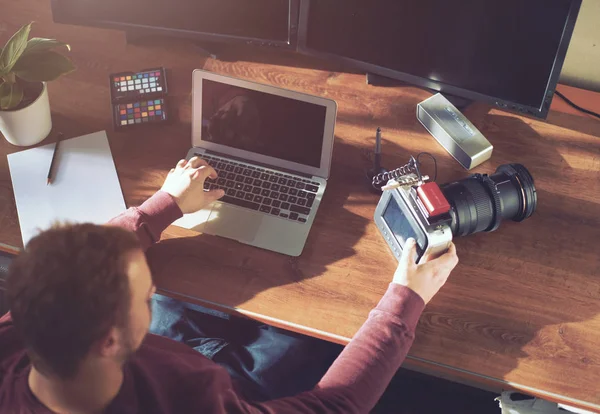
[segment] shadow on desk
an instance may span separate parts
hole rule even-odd
[[[562,150],[592,151],[590,144],[570,142],[561,146],[543,144],[558,138],[550,136],[543,138],[524,122],[508,116],[488,115],[486,129],[496,148],[493,159],[481,167],[481,172],[493,172],[492,166],[508,162],[520,162],[529,168],[536,180],[538,203],[536,214],[522,223],[504,222],[497,232],[476,234],[456,240],[460,263],[446,285],[426,309],[418,325],[416,339],[406,364],[426,371],[435,368],[437,376],[447,367],[448,376],[464,376],[455,369],[482,374],[481,381],[492,378],[518,384],[534,384],[541,389],[562,390],[565,395],[582,395],[581,381],[576,385],[563,384],[566,375],[588,369],[600,358],[600,349],[591,343],[600,329],[600,293],[597,286],[600,262],[596,249],[600,218],[597,205],[571,181],[577,180],[593,192],[600,193],[594,173],[587,182],[577,170],[580,166],[570,163]],[[177,298],[220,308],[246,308],[251,301],[253,311],[262,315],[293,316],[314,310],[329,300],[350,304],[346,310],[366,316],[372,303],[358,303],[356,291],[369,285],[361,284],[370,276],[353,276],[351,288],[339,289],[349,272],[362,273],[381,263],[381,245],[371,239],[379,237],[371,226],[373,211],[378,198],[365,192],[364,171],[364,150],[371,146],[358,147],[337,138],[334,151],[334,162],[327,192],[321,205],[303,253],[299,258],[292,258],[210,235],[201,235],[163,240],[149,251],[148,257],[157,285]],[[449,165],[440,177],[440,182],[464,178],[465,172]],[[324,311],[310,327],[326,331],[325,326],[332,326],[331,315]],[[386,142],[386,148],[400,159],[408,152],[392,142]],[[590,384],[583,394],[592,395],[595,385]],[[514,132],[509,139],[503,131]],[[349,263],[350,256],[359,258]]]
[[[504,221],[496,232],[477,234],[455,239],[460,262],[447,283],[425,310],[418,326],[415,342],[406,365],[433,374],[485,383],[492,378],[575,396],[594,396],[597,377],[575,381],[577,385],[569,383],[569,378],[581,377],[581,372],[589,372],[600,357],[600,350],[592,343],[600,330],[600,292],[598,285],[600,266],[597,243],[600,220],[597,196],[600,192],[598,164],[594,160],[600,152],[600,140],[580,133],[553,129],[549,132],[544,124],[527,122],[515,116],[493,113],[480,115],[478,126],[494,145],[494,154],[490,160],[468,173],[442,160],[438,183],[461,179],[474,172],[491,174],[499,164],[518,162],[526,166],[534,177],[537,190],[538,203],[535,215],[520,223]],[[498,383],[492,380],[491,387],[498,387]],[[462,373],[458,369],[477,375]]]
[[[528,123],[514,115],[489,114],[484,118],[482,128],[484,133],[494,146],[492,160],[504,159],[515,154],[520,154],[520,159],[511,161],[525,164],[529,162],[532,166],[551,167],[558,172],[565,168],[573,167],[565,162],[564,154],[574,150],[580,151],[582,155],[589,155],[593,156],[600,153],[600,121],[595,125],[586,122],[586,130],[581,129],[581,117],[569,114],[551,112],[547,123],[531,123],[543,133],[543,137]],[[554,128],[548,134],[549,124],[556,125],[566,129],[578,129],[572,133]]]
[[[580,372],[590,372],[600,359],[600,351],[595,343],[600,324],[600,291],[598,287],[600,263],[594,241],[600,224],[597,204],[538,189],[538,209],[529,222],[518,223],[504,222],[496,233],[473,235],[456,241],[461,262],[440,294],[425,311],[420,321],[413,350],[417,367],[424,366],[422,358],[437,361],[452,361],[451,365],[472,372],[486,374],[477,379],[485,383],[485,376],[517,384],[531,385],[544,390],[560,390],[562,395],[592,395],[597,391],[596,377],[582,380]],[[447,374],[470,378],[454,371]],[[574,386],[571,381],[578,378]]]
[[[473,172],[492,173],[499,164],[517,162],[526,166],[535,179],[538,201],[535,214],[521,223],[504,221],[496,232],[477,234],[455,240],[460,260],[459,265],[441,292],[426,309],[420,321],[410,363],[427,371],[426,361],[444,361],[449,376],[470,377],[456,372],[457,367],[473,373],[487,373],[479,378],[484,384],[487,377],[525,385],[535,384],[536,389],[559,390],[565,396],[594,396],[597,377],[578,378],[574,386],[570,380],[590,371],[600,358],[600,349],[593,343],[600,326],[600,292],[598,285],[600,262],[597,247],[600,206],[596,200],[600,187],[597,164],[592,161],[600,152],[600,141],[580,133],[566,134],[561,131],[540,135],[526,122],[514,116],[487,114],[481,129],[494,145],[493,158]],[[453,179],[460,179],[459,172],[452,170]]]
[[[302,293],[314,298],[315,303],[325,297],[342,299],[345,290],[339,288],[339,278],[348,273],[339,262],[357,254],[355,246],[361,240],[372,217],[378,197],[366,192],[364,148],[348,144],[338,138],[335,143],[334,160],[327,190],[314,222],[302,255],[296,258],[257,248],[219,237],[203,234],[190,237],[180,237],[163,240],[149,250],[147,255],[157,286],[168,294],[189,301],[199,300],[206,305],[223,305],[229,309],[239,307],[258,295],[262,295],[261,303],[268,303],[271,308],[264,310],[266,316],[279,307],[278,302],[283,302],[284,307],[290,307],[285,296],[291,291],[296,302]],[[326,273],[328,279],[325,283],[297,284],[301,281],[318,277]],[[273,288],[285,285],[294,285],[288,290],[273,293]],[[313,288],[316,295],[310,294]]]
[[[584,114],[577,115],[555,111],[551,111],[548,115],[546,122],[549,124],[583,133],[591,135],[600,139],[600,120]],[[588,117],[596,122],[582,122],[582,119]]]

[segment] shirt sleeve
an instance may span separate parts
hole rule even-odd
[[[227,410],[248,413],[278,413],[283,412],[306,413],[340,413],[349,414],[370,412],[381,396],[404,360],[414,340],[414,334],[418,320],[424,308],[424,301],[420,296],[407,287],[392,283],[376,308],[370,312],[368,319],[332,365],[317,386],[311,391],[292,397],[260,403],[239,402],[238,410]]]
[[[148,249],[151,245],[159,241],[162,232],[177,219],[183,215],[177,204],[171,195],[163,191],[158,191],[140,206],[130,208],[118,216],[109,221],[108,225],[119,226],[136,233],[141,245],[144,250]]]
[[[12,323],[12,318],[10,312],[7,312],[7,313],[0,317],[0,325],[4,324],[5,323]]]

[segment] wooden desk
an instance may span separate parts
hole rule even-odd
[[[72,137],[106,128],[127,204],[138,205],[159,188],[167,171],[190,148],[191,72],[196,67],[333,98],[339,103],[339,110],[330,184],[301,258],[294,259],[208,235],[199,235],[172,227],[164,234],[165,239],[148,254],[161,292],[230,311],[234,310],[279,326],[342,343],[348,342],[383,294],[395,268],[395,262],[371,220],[378,197],[367,192],[364,184],[365,150],[372,148],[376,126],[383,127],[383,163],[390,168],[405,163],[409,155],[428,150],[438,158],[440,183],[467,177],[467,173],[434,141],[415,119],[415,105],[430,94],[413,87],[380,88],[365,86],[364,75],[341,73],[330,65],[300,56],[253,50],[242,53],[236,63],[205,59],[192,45],[174,41],[152,46],[128,46],[121,32],[52,24],[46,0],[27,0],[3,6],[5,24],[0,25],[0,38],[3,42],[22,23],[35,20],[33,35],[52,37],[71,43],[78,71],[49,85],[54,129]],[[557,98],[546,123],[473,104],[465,113],[495,146],[493,158],[473,172],[492,172],[502,163],[519,162],[528,167],[536,180],[539,202],[535,216],[521,223],[505,222],[496,233],[479,234],[456,240],[460,262],[446,286],[425,310],[406,366],[495,387],[511,388],[600,411],[600,263],[597,240],[600,235],[600,121],[572,112]],[[170,100],[178,112],[172,126],[122,133],[111,132],[108,73],[157,66],[169,67]],[[0,139],[0,243],[21,248],[21,239],[5,154],[20,150]],[[582,104],[600,111],[600,94],[562,88],[564,92]],[[168,256],[167,266],[158,267],[154,258]]]

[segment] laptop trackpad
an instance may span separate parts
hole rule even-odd
[[[257,234],[262,223],[263,215],[255,212],[229,205],[224,203],[216,202],[213,207],[209,218],[205,225],[204,231],[207,233],[221,236],[245,242],[252,242]]]

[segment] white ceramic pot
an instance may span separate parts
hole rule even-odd
[[[0,131],[11,144],[18,146],[29,146],[34,145],[42,141],[49,135],[52,125],[47,87],[46,83],[43,83],[43,89],[39,97],[27,107],[18,110],[10,111],[0,111]]]

